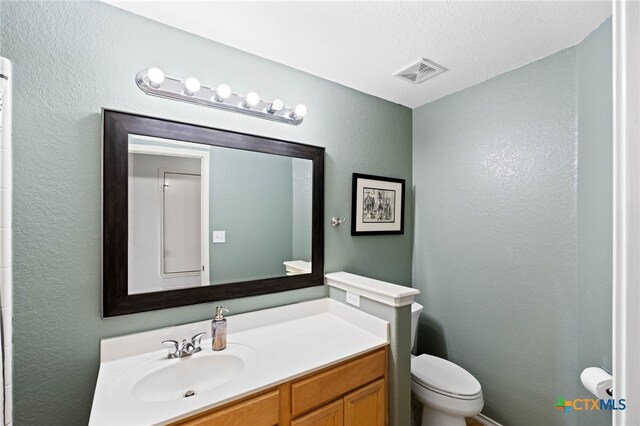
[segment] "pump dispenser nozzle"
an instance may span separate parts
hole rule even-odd
[[[229,312],[229,310],[221,306],[217,306],[214,318],[215,321],[220,321],[224,319],[223,311],[225,312]]]

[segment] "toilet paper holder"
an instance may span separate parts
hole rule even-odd
[[[612,388],[613,379],[610,373],[601,368],[595,367],[589,367],[584,369],[580,376],[581,381],[583,385],[587,390],[600,399],[606,399],[607,397],[613,397],[613,386]]]

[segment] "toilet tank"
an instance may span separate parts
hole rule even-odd
[[[411,349],[413,350],[415,344],[417,331],[417,327],[420,315],[423,310],[423,306],[416,302],[411,304]]]

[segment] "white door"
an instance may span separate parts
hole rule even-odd
[[[163,186],[164,190],[163,203],[163,263],[163,275],[180,274],[200,274],[202,269],[201,258],[201,179],[200,175],[181,173],[164,172]]]

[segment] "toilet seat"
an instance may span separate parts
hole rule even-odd
[[[431,391],[451,398],[468,400],[472,399],[476,399],[482,396],[481,385],[475,377],[461,367],[451,362],[441,358],[425,354],[411,358],[411,366],[412,380],[421,386]]]

